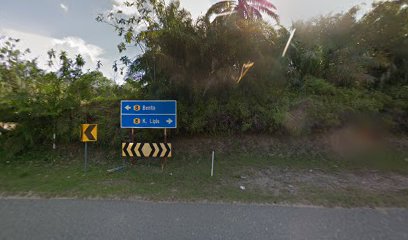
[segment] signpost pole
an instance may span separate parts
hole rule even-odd
[[[211,173],[211,177],[213,177],[214,173],[214,165],[215,151],[212,151],[212,158]]]
[[[53,137],[53,150],[56,150],[56,135],[54,132]]]
[[[88,163],[87,164],[88,158],[88,142],[96,142],[98,137],[97,136],[97,129],[98,125],[96,124],[81,124],[81,142],[84,142],[84,172],[86,172],[87,171]]]
[[[167,144],[167,128],[164,128],[164,143]],[[162,172],[164,169],[165,165],[167,162],[167,157],[165,157],[163,162],[162,165]]]
[[[84,147],[85,145],[84,150],[84,170],[86,173],[87,169],[87,156],[88,158],[87,154],[88,156],[87,152],[88,148],[87,150],[87,142],[83,143],[85,144]]]
[[[132,128],[131,131],[131,142],[134,143],[135,142],[134,135],[134,128]],[[130,160],[132,165],[134,165],[136,162],[134,158],[132,156]]]

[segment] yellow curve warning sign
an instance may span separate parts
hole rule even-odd
[[[93,142],[97,141],[97,124],[81,124],[81,142]]]

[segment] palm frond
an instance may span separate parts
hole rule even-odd
[[[248,0],[246,1],[252,4],[250,5],[257,6],[261,6],[271,9],[271,8],[277,10],[276,6],[273,4],[268,0]]]
[[[208,10],[205,16],[206,19],[208,20],[211,16],[219,14],[222,14],[233,10],[236,4],[236,2],[231,0],[226,0],[228,1],[224,1],[218,2],[212,5]]]
[[[227,0],[216,3],[210,7],[205,17],[207,21],[214,15],[219,15],[215,18],[217,19],[221,18],[233,12],[233,11],[243,19],[262,19],[262,14],[266,14],[274,19],[279,23],[279,17],[275,12],[276,8],[275,5],[270,2],[270,0]]]
[[[279,23],[279,16],[273,11],[266,7],[260,6],[251,6],[256,9],[260,12],[264,13],[271,17]]]
[[[262,19],[262,15],[260,11],[255,7],[251,5],[249,5],[247,10],[250,16],[256,19]]]

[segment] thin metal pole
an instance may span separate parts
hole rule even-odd
[[[84,157],[84,161],[85,159],[84,164],[84,170],[86,173],[87,169],[87,156],[88,158],[87,154],[88,156],[87,151],[88,151],[87,146],[87,142],[85,142]]]
[[[53,133],[54,131],[53,136],[53,150],[56,150],[56,128],[57,122],[56,117],[54,117],[53,122]]]
[[[56,150],[56,133],[54,133],[53,136],[53,150]]]
[[[164,132],[164,143],[167,144],[167,130],[165,127]],[[167,157],[165,157],[163,162],[162,163],[162,172],[164,169],[165,165],[167,162]]]
[[[214,161],[215,153],[213,150],[212,155],[212,160],[211,173],[211,177],[213,177],[214,171]]]
[[[134,128],[132,128],[131,131],[131,142],[134,143],[135,143],[134,134],[135,134],[134,132]],[[134,156],[130,158],[130,161],[132,165],[135,165],[136,163],[136,161],[134,157],[136,156]]]

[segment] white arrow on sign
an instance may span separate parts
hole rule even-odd
[[[128,104],[125,108],[128,112],[131,108]]]
[[[173,120],[169,118],[166,122],[170,125],[171,124],[173,123]]]

